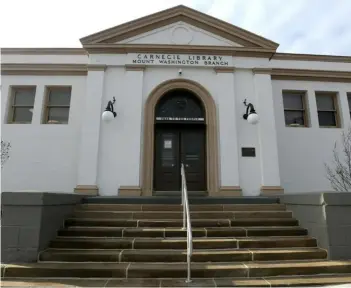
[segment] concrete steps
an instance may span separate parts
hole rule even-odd
[[[118,203],[115,198],[112,204],[100,200],[96,201],[90,200],[77,206],[73,214],[65,220],[64,224],[47,249],[38,254],[38,263],[5,265],[0,269],[6,284],[17,283],[25,279],[29,283],[49,283],[53,281],[60,284],[79,283],[90,286],[120,287],[124,286],[147,287],[184,287],[186,274],[186,231],[182,230],[182,211],[180,205],[172,204]],[[265,198],[262,204],[257,203],[258,199],[227,203],[211,204],[191,204],[191,213],[193,229],[193,244],[194,250],[191,267],[195,285],[205,287],[258,286],[262,287],[334,284],[351,282],[351,261],[327,261],[327,251],[318,247],[317,239],[308,236],[308,231],[302,227],[284,205],[274,202],[274,198]]]

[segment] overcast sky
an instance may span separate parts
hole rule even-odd
[[[82,37],[167,8],[181,4],[191,7],[255,33],[274,41],[280,44],[278,51],[283,52],[343,55],[351,55],[351,0],[186,0],[182,1],[170,0],[21,0],[0,0],[1,4],[0,29],[0,47],[81,47],[79,40]]]

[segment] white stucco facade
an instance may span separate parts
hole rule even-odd
[[[1,101],[2,139],[11,142],[10,157],[2,169],[2,191],[15,191],[30,190],[56,192],[90,191],[96,189],[99,195],[106,196],[118,195],[122,189],[124,194],[145,195],[143,188],[145,180],[144,152],[146,106],[155,89],[168,81],[188,81],[205,89],[215,102],[218,159],[216,168],[218,179],[215,191],[211,191],[211,195],[255,196],[267,193],[285,193],[326,191],[332,189],[325,175],[324,163],[331,160],[334,143],[341,138],[341,132],[350,126],[350,113],[347,94],[351,92],[351,59],[282,55],[276,56],[274,44],[242,32],[232,32],[238,41],[193,25],[185,19],[173,21],[149,31],[137,33],[133,29],[130,37],[122,39],[117,32],[110,35],[98,34],[81,39],[84,47],[80,50],[26,51],[22,49],[2,49]],[[41,123],[45,94],[45,86],[72,86],[68,124],[50,125]],[[8,123],[12,86],[36,85],[35,100],[32,122],[28,124]],[[282,90],[306,91],[308,127],[286,127]],[[319,127],[315,91],[336,92],[339,126],[334,128],[323,128]],[[107,104],[114,96],[116,100],[114,106],[117,116],[111,123],[104,123],[100,118]],[[242,102],[253,103],[260,120],[255,126],[243,119],[246,108]],[[255,147],[255,157],[242,157],[242,147]],[[189,18],[205,16],[185,7],[175,7],[181,11],[191,11]],[[258,41],[252,48],[244,43]],[[137,61],[146,58],[149,62]]]

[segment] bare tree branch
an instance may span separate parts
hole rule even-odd
[[[1,140],[1,169],[5,163],[8,159],[9,157],[9,153],[11,146],[12,145],[8,142],[3,140]]]
[[[342,147],[341,153],[340,154],[337,148],[337,142],[335,143],[333,151],[333,159],[331,165],[325,163],[327,178],[330,182],[333,189],[337,191],[342,192],[351,191],[351,126],[347,132],[342,132],[342,139],[341,143]]]

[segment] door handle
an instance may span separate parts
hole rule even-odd
[[[185,164],[185,167],[189,167],[189,164]]]

